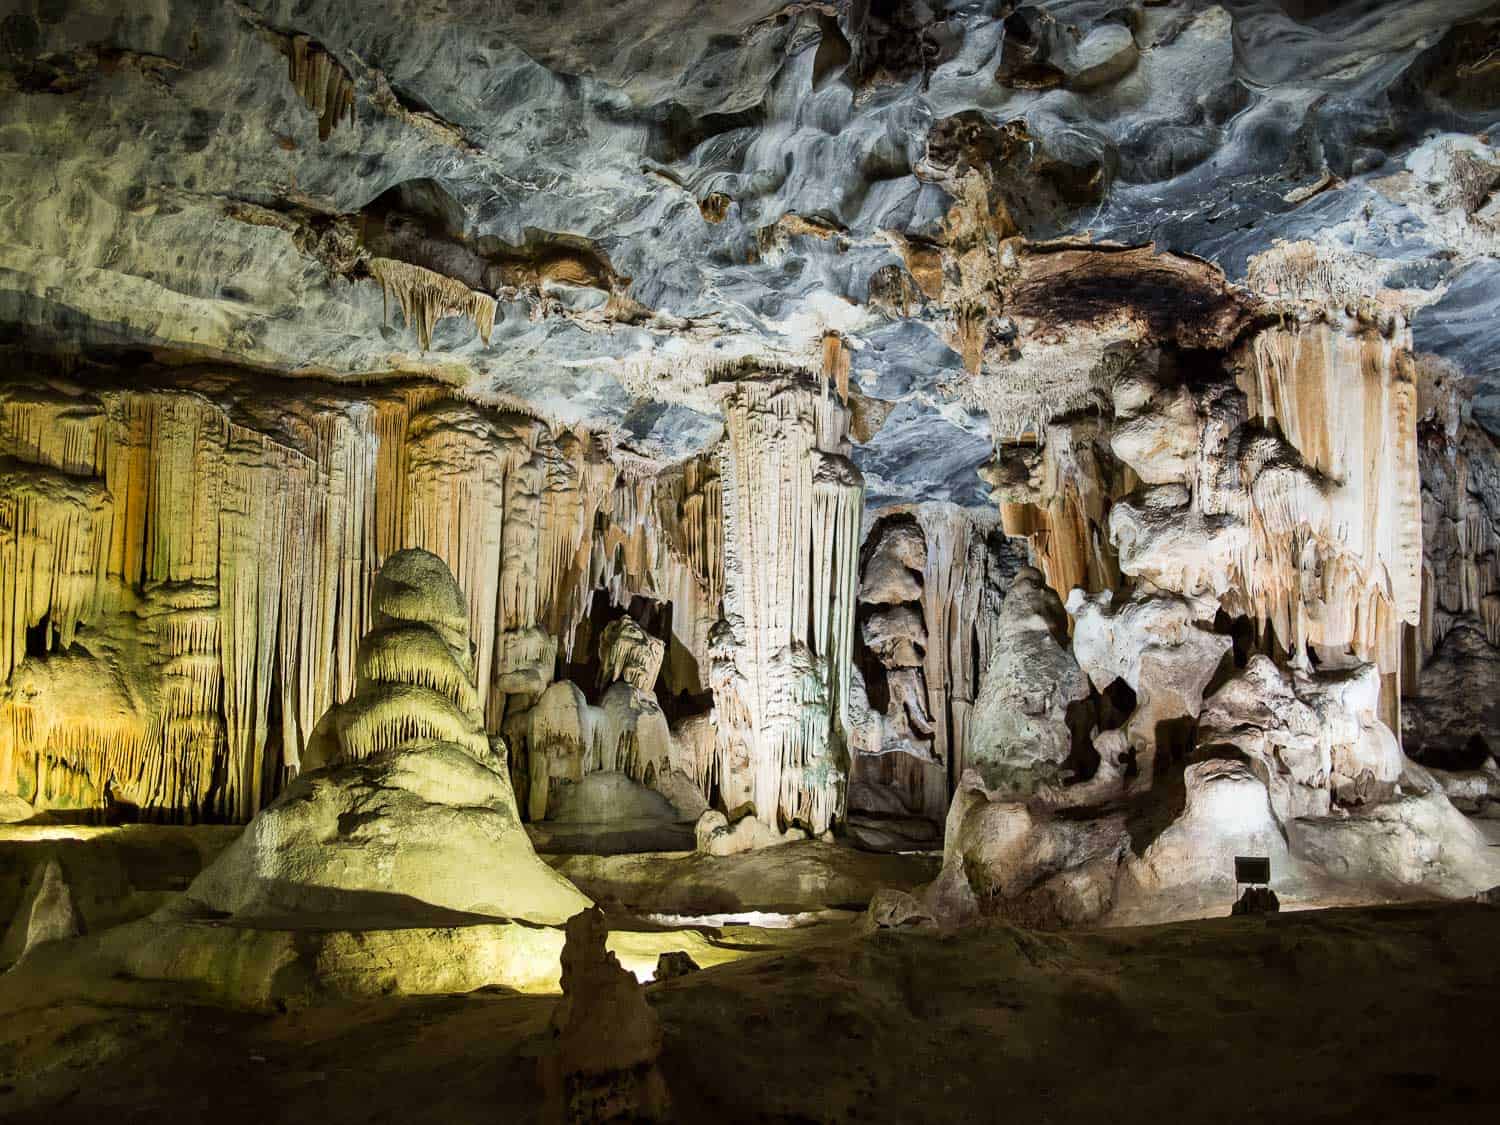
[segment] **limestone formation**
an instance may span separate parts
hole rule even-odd
[[[1115,882],[1128,841],[1122,817],[1109,816],[1088,820],[1055,816],[1044,807],[1007,799],[1003,793],[989,792],[978,772],[968,771],[961,781],[946,823],[943,872],[921,895],[925,912],[945,926],[961,925],[985,917],[1001,917],[1022,925],[1051,928],[1088,924],[1105,916],[1113,906]]]
[[[513,775],[524,781],[529,819],[540,822],[555,805],[553,785],[580,784],[588,774],[599,771],[618,773],[645,786],[678,785],[678,778],[687,779],[686,788],[700,792],[696,767],[684,761],[653,691],[665,647],[663,641],[647,635],[634,620],[624,616],[610,623],[601,634],[598,654],[601,686],[606,687],[598,705],[590,704],[582,690],[568,680],[550,684],[532,706],[514,710],[506,716],[505,729],[514,749]]]
[[[744,815],[731,824],[729,818],[717,810],[708,808],[699,818],[695,826],[696,849],[702,854],[714,856],[730,856],[782,844],[806,840],[809,834],[795,826],[779,832],[752,815]]]
[[[562,1000],[553,1013],[551,1028],[553,1051],[539,1060],[538,1069],[548,1119],[566,1125],[590,1125],[594,1123],[666,1120],[671,1101],[657,1062],[662,1049],[662,1029],[638,982],[604,946],[608,931],[603,913],[595,907],[579,912],[568,921],[562,955]]]
[[[1500,284],[1495,17],[1484,3],[997,3],[614,0],[600,19],[535,4],[426,4],[415,14],[316,0],[270,6],[171,0],[122,15],[100,0],[7,11],[0,38],[0,813],[31,828],[157,821],[250,827],[196,890],[205,905],[242,916],[432,908],[557,921],[582,903],[537,866],[521,826],[550,848],[639,821],[710,870],[739,851],[811,836],[899,852],[948,843],[950,868],[921,910],[893,899],[886,920],[1000,913],[1052,922],[1223,912],[1225,848],[1284,849],[1287,904],[1428,893],[1466,896],[1496,880],[1475,835],[1495,813],[1500,674]]]
[[[15,592],[0,615],[0,668],[10,682],[0,701],[0,786],[39,807],[100,808],[110,799],[158,817],[247,819],[295,776],[317,720],[354,691],[356,647],[367,627],[370,584],[380,561],[405,544],[431,549],[451,565],[465,594],[476,674],[474,688],[489,732],[499,733],[507,697],[533,698],[551,682],[558,659],[571,660],[595,582],[625,604],[640,591],[678,597],[671,667],[707,668],[707,630],[719,607],[703,589],[723,583],[717,547],[677,547],[675,536],[705,538],[697,493],[684,505],[649,504],[649,537],[639,512],[627,509],[593,440],[516,413],[495,415],[426,383],[368,395],[246,396],[221,405],[181,384],[156,391],[11,383],[0,394],[0,446],[13,484],[0,491],[0,583]],[[628,533],[644,541],[640,550],[617,553],[613,543]]]
[[[1088,681],[1069,649],[1065,617],[1061,604],[1035,568],[1023,568],[1016,576],[1000,612],[995,645],[975,704],[965,762],[993,789],[1026,795],[1040,784],[1060,780],[1073,750],[1073,734],[1069,724],[1069,707],[1088,699]]]
[[[862,838],[869,842],[892,831],[909,843],[936,837],[969,742],[969,724],[985,655],[994,647],[1003,586],[1016,562],[994,524],[948,506],[923,505],[914,512],[901,512],[877,522],[866,537],[860,592],[863,655],[857,658],[851,690],[853,737],[851,824],[859,818]],[[883,692],[887,703],[881,713],[869,709],[868,701]],[[870,658],[880,665],[866,673],[860,667]],[[904,637],[889,628],[903,622]]]
[[[1372,664],[1313,674],[1278,669],[1269,658],[1256,654],[1245,669],[1216,692],[1204,705],[1198,732],[1200,746],[1233,746],[1253,763],[1269,791],[1279,819],[1327,815],[1334,800],[1350,805],[1379,802],[1391,796],[1404,768],[1404,759],[1394,734],[1377,717],[1381,680]]]
[[[725,544],[724,626],[710,658],[719,735],[720,787],[748,800],[764,823],[797,822],[818,835],[844,814],[848,719],[863,482],[846,455],[848,411],[839,400],[799,379],[770,375],[729,384],[723,401],[727,433],[720,473],[724,482]]]
[[[1233,645],[1229,637],[1212,633],[1202,622],[1203,609],[1183,598],[1166,595],[1141,595],[1115,608],[1111,591],[1105,591],[1091,599],[1075,588],[1066,605],[1074,620],[1073,653],[1096,690],[1102,691],[1118,679],[1135,692],[1136,705],[1122,731],[1140,785],[1152,785],[1159,733],[1167,724],[1197,718],[1203,705],[1203,694]]]
[[[634,620],[628,617],[620,617],[606,627],[600,641],[601,680],[607,683],[623,681],[638,692],[650,694],[654,689],[664,654],[663,642],[646,634]]]
[[[1212,759],[1189,766],[1185,773],[1185,807],[1181,817],[1168,826],[1128,867],[1131,876],[1152,894],[1190,896],[1197,900],[1234,902],[1236,895],[1234,858],[1238,856],[1266,857],[1270,860],[1273,886],[1289,880],[1291,860],[1285,833],[1275,815],[1265,784],[1246,764],[1226,759]]]
[[[376,257],[369,261],[368,268],[381,287],[384,300],[394,295],[409,329],[415,330],[423,350],[430,349],[435,323],[444,316],[462,316],[472,321],[484,343],[489,343],[496,315],[496,300],[488,294],[471,290],[456,280],[420,266],[392,259]]]
[[[308,749],[311,767],[254,818],[244,832],[187,890],[191,901],[242,919],[311,916],[384,917],[426,907],[489,917],[559,924],[588,902],[577,890],[538,860],[523,829],[507,772],[503,743],[490,744],[473,689],[467,605],[442,560],[415,548],[391,555],[377,576],[371,599],[371,628],[357,654],[358,685],[352,700],[329,711]]]
[[[74,937],[83,932],[83,925],[73,898],[73,893],[58,859],[53,857],[38,864],[32,874],[18,907],[0,941],[0,965],[11,965],[38,945]]]

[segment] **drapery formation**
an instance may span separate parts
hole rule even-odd
[[[567,660],[595,586],[613,586],[622,598],[641,589],[714,587],[716,565],[698,494],[676,482],[665,486],[689,518],[659,531],[663,544],[626,575],[605,544],[622,535],[607,518],[618,495],[615,470],[592,435],[473,405],[427,383],[345,395],[325,389],[275,395],[199,374],[200,394],[175,384],[158,389],[0,388],[0,450],[6,482],[0,506],[0,680],[8,680],[0,707],[0,787],[44,806],[124,802],[161,816],[247,819],[294,772],[318,718],[354,692],[357,640],[368,628],[370,582],[381,561],[400,546],[427,547],[451,565],[468,599],[479,705],[497,730],[507,694],[550,681],[559,647]]]
[[[820,833],[843,812],[846,780],[846,740],[863,497],[863,480],[846,455],[848,411],[839,397],[801,377],[768,375],[726,385],[723,398],[726,431],[721,460],[724,518],[724,620],[715,639],[713,662],[719,784],[728,808],[750,804],[763,821],[799,822]]]

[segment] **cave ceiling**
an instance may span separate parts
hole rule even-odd
[[[965,3],[636,0],[422,0],[418,2],[7,0],[0,29],[0,314],[7,345],[93,358],[230,363],[269,374],[356,380],[415,373],[462,385],[473,397],[608,431],[620,448],[662,462],[702,449],[719,435],[718,374],[750,361],[811,368],[846,358],[870,507],[919,499],[988,504],[977,470],[1007,428],[1024,429],[1006,382],[1043,368],[1082,380],[1110,347],[1172,340],[1184,348],[1225,347],[1296,279],[1312,275],[1410,320],[1415,348],[1444,357],[1475,379],[1475,417],[1500,430],[1499,287],[1500,181],[1500,7],[1483,0]],[[402,262],[449,277],[480,298],[472,315],[439,319],[428,343],[401,318]],[[1278,244],[1302,245],[1302,269],[1288,269]],[[496,301],[487,342],[479,330],[490,296]]]

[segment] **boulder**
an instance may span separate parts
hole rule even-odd
[[[1500,747],[1500,650],[1489,643],[1482,622],[1469,617],[1458,621],[1446,634],[1419,675],[1414,696],[1402,700],[1403,743],[1407,753],[1427,765],[1451,769],[1476,768]]]
[[[701,967],[685,951],[669,951],[659,954],[654,980],[661,981],[676,979],[701,971]]]
[[[1291,844],[1298,855],[1343,882],[1360,885],[1366,894],[1392,894],[1409,888],[1447,897],[1468,897],[1500,880],[1500,850],[1491,846],[1473,822],[1455,808],[1431,773],[1410,762],[1394,797],[1382,803],[1363,806],[1326,817],[1300,819],[1289,826]]]
[[[1115,815],[1084,819],[1056,815],[1043,805],[1000,799],[986,789],[978,772],[969,770],[962,777],[948,815],[944,846],[944,866],[938,878],[920,895],[924,910],[946,928],[988,917],[1002,917],[1026,926],[1049,928],[1082,925],[1101,919],[1113,906],[1115,881],[1128,843],[1123,817]]]

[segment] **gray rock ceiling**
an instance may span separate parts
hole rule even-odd
[[[352,378],[411,371],[462,382],[475,396],[613,430],[624,447],[661,459],[698,449],[719,432],[708,369],[746,357],[816,365],[825,333],[838,332],[852,350],[852,387],[892,406],[884,425],[855,451],[876,504],[920,498],[985,503],[974,469],[992,453],[992,417],[955,388],[965,375],[942,300],[872,301],[872,279],[909,266],[909,248],[940,242],[954,197],[927,161],[930,132],[967,113],[1020,138],[997,165],[1021,233],[1032,240],[1074,237],[1197,255],[1244,283],[1256,255],[1279,241],[1306,240],[1409,311],[1416,350],[1440,354],[1477,378],[1476,415],[1500,430],[1500,210],[1488,193],[1500,176],[1500,6],[1481,0],[1182,0],[940,3],[936,0],[696,3],[686,0],[365,0],[359,4],[321,0],[4,0],[0,25],[0,320],[13,347],[224,360],[272,372]],[[338,247],[350,224],[369,252],[421,262],[501,300],[488,344],[463,318],[442,319],[427,350]],[[298,49],[319,98],[349,83],[353,105],[325,130],[288,75]]]

